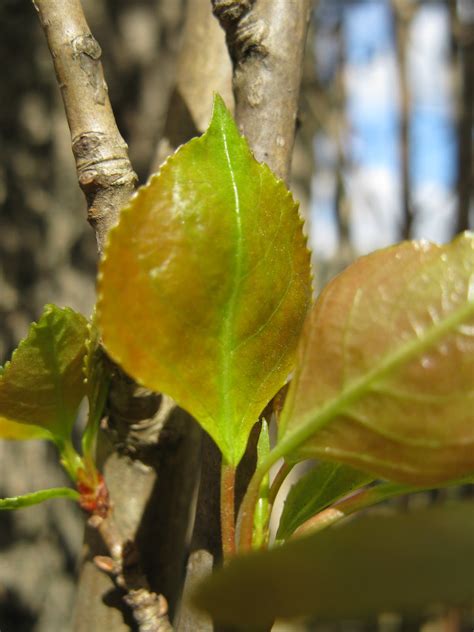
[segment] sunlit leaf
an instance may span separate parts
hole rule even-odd
[[[181,147],[137,194],[123,212],[118,226],[112,230],[100,274],[99,320],[106,350],[127,372],[148,388],[165,392],[191,413],[215,440],[229,463],[237,464],[243,454],[251,428],[270,399],[283,384],[294,364],[295,349],[311,294],[309,257],[296,204],[282,182],[276,179],[267,166],[256,162],[221,99],[217,96],[210,126],[204,135]]]
[[[75,490],[68,488],[51,488],[44,490],[34,492],[20,496],[0,499],[0,510],[12,510],[39,504],[53,498],[68,498],[72,500],[78,501],[80,497],[79,493]]]
[[[48,305],[37,323],[32,324],[26,338],[19,344],[10,361],[6,363],[0,375],[0,437],[5,438],[25,439],[30,438],[51,438],[68,439],[75,419],[78,406],[85,393],[82,365],[85,352],[85,342],[87,335],[87,320],[69,308],[61,309],[52,305]]]
[[[297,459],[316,457],[341,461],[379,476],[414,485],[448,481],[474,473],[474,237],[467,232],[448,245],[440,246],[423,242],[406,242],[361,258],[328,285],[308,317],[300,353],[300,366],[292,383],[280,424],[280,450]]]
[[[366,515],[308,537],[293,541],[270,551],[254,553],[233,560],[223,569],[210,576],[198,589],[195,599],[197,605],[204,609],[219,623],[244,627],[268,624],[278,617],[287,618],[309,616],[334,619],[365,618],[383,612],[409,613],[420,614],[421,610],[432,605],[474,605],[474,504],[466,502],[450,504],[399,515],[389,513]]]
[[[290,490],[285,502],[278,529],[277,540],[283,540],[287,538],[302,524],[312,516],[332,503],[353,491],[368,484],[373,480],[372,476],[344,465],[326,462],[320,464],[305,474]]]

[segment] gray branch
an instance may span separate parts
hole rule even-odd
[[[288,180],[295,133],[298,102],[307,29],[312,4],[312,0],[212,0],[213,10],[225,31],[228,46],[234,66],[233,84],[236,103],[235,116],[242,133],[246,136],[257,160],[266,162],[281,179]]]
[[[100,253],[102,252],[107,232],[117,221],[120,208],[127,202],[136,185],[137,178],[128,157],[128,148],[117,127],[111,106],[100,60],[102,50],[89,29],[79,0],[33,0],[51,52],[58,83],[60,88],[71,133],[72,147],[75,158],[79,184],[86,197],[88,206],[88,219],[95,230]]]

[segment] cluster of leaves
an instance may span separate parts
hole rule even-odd
[[[52,305],[47,305],[40,319],[31,325],[27,337],[21,342],[10,360],[0,371],[0,437],[12,440],[45,439],[54,443],[57,447],[61,463],[76,485],[78,491],[67,488],[55,488],[33,492],[22,496],[0,500],[0,509],[14,509],[39,503],[54,497],[68,497],[79,501],[84,508],[101,514],[107,510],[107,497],[102,478],[94,464],[95,442],[107,391],[108,381],[99,344],[99,335],[95,324],[69,308],[61,309]],[[77,452],[72,441],[73,428],[81,402],[86,397],[89,404],[89,416],[82,438],[82,455]]]
[[[243,455],[253,424],[294,368],[294,375],[279,422],[277,443],[270,447],[266,423],[259,438],[257,470],[241,509],[240,550],[266,545],[272,498],[267,472],[278,459],[285,458],[287,471],[297,462],[313,457],[332,460],[312,470],[291,490],[278,528],[277,541],[284,542],[306,521],[349,493],[382,478],[397,483],[376,483],[351,510],[424,487],[453,484],[474,472],[474,425],[470,406],[474,368],[474,239],[466,233],[447,246],[409,241],[361,258],[330,284],[311,308],[310,262],[297,206],[281,182],[277,181],[266,166],[256,162],[219,97],[207,132],[180,149],[131,201],[111,235],[99,278],[98,316],[106,350],[130,375],[149,388],[166,392],[193,415],[219,446],[226,466],[236,467]],[[328,613],[310,597],[304,604],[293,594],[309,584],[307,575],[294,578],[289,599],[284,546],[278,551],[259,555],[255,564],[227,567],[204,587],[197,601],[225,623],[242,622],[241,608],[222,597],[235,573],[231,594],[242,595],[236,584],[250,586],[247,612],[262,611],[263,586],[275,586],[270,577],[279,577],[288,597],[279,601],[268,588],[270,609],[264,616],[308,614],[308,610]],[[372,608],[442,598],[438,584],[416,596],[399,574],[398,580],[398,600],[377,600],[376,596],[391,593],[393,585],[373,594]],[[301,552],[314,568],[327,575],[327,565],[319,544],[312,550],[309,539]],[[447,543],[449,534],[442,529],[419,549],[421,554]],[[417,543],[420,515],[399,527]],[[392,525],[379,525],[381,538],[390,537]],[[332,589],[346,570],[339,567]],[[257,581],[249,582],[258,567],[262,570]],[[117,318],[117,313],[127,313],[127,319]],[[345,595],[342,583],[336,595]]]
[[[435,601],[454,603],[474,600],[473,508],[461,505],[393,518],[368,517],[323,533],[318,531],[346,515],[395,495],[468,481],[474,472],[474,425],[472,415],[474,360],[474,236],[466,233],[444,247],[422,242],[405,242],[361,258],[330,283],[311,307],[310,259],[297,206],[282,182],[255,160],[219,96],[206,134],[181,147],[131,200],[111,234],[99,274],[98,324],[108,355],[143,386],[169,394],[198,421],[219,446],[225,468],[235,468],[243,456],[251,430],[263,410],[294,371],[278,424],[277,440],[271,446],[267,423],[263,421],[258,448],[257,468],[241,508],[238,550],[268,548],[268,529],[277,483],[269,484],[269,469],[282,458],[284,475],[297,463],[310,458],[323,459],[292,488],[286,501],[276,537],[279,547],[236,558],[201,587],[196,602],[225,624],[261,625],[278,616],[355,616],[387,608],[409,609]],[[0,433],[9,438],[49,438],[55,442],[73,479],[91,453],[105,394],[103,372],[97,363],[98,331],[69,310],[48,309],[0,376]],[[91,412],[83,444],[83,460],[72,463],[66,453],[77,404],[87,394]],[[418,592],[405,580],[409,567],[419,569]],[[87,385],[79,381],[74,367],[86,364]],[[310,527],[316,533],[295,543],[286,542]],[[245,613],[240,606],[243,585],[248,589]]]

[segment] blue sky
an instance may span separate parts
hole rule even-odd
[[[349,2],[343,14],[343,25],[346,44],[346,60],[349,65],[360,70],[363,77],[364,67],[374,63],[377,58],[388,66],[386,79],[377,85],[364,86],[348,97],[348,114],[354,134],[351,153],[356,162],[367,165],[384,165],[396,171],[399,166],[398,133],[399,126],[397,85],[387,86],[386,81],[392,78],[388,67],[395,54],[395,37],[390,6],[386,0]],[[439,79],[448,49],[448,17],[445,7],[439,4],[431,4],[422,8],[413,25],[412,50],[408,60],[411,65],[411,91],[413,103],[411,122],[411,161],[413,186],[428,181],[435,181],[447,187],[452,186],[456,178],[456,138],[453,128],[450,101],[445,85],[440,85]]]
[[[389,0],[352,0],[348,2],[333,2],[321,1],[319,15],[321,19],[316,36],[316,51],[320,76],[331,72],[331,57],[338,53],[331,49],[331,28],[339,18],[342,29],[345,62],[344,83],[347,100],[346,112],[349,134],[346,144],[346,157],[350,168],[345,178],[351,206],[351,235],[357,254],[400,240],[403,220],[400,198],[400,147],[399,82],[392,11]],[[457,150],[453,111],[452,75],[450,66],[449,17],[446,8],[441,2],[422,3],[412,22],[408,50],[409,81],[412,103],[410,123],[410,157],[412,200],[415,213],[413,236],[442,241],[449,239],[453,228],[455,207],[453,192],[457,175]],[[313,182],[313,241],[323,257],[330,257],[337,246],[337,237],[330,174],[333,165],[316,160],[321,173],[316,173]],[[320,138],[315,144],[316,148],[325,145]]]

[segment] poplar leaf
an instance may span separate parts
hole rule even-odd
[[[300,350],[300,364],[290,389],[280,423],[280,451],[296,459],[315,457],[344,462],[378,476],[413,485],[441,483],[474,473],[474,236],[466,232],[448,245],[440,246],[423,242],[406,242],[361,258],[327,286],[308,317]]]
[[[285,540],[304,522],[336,501],[355,490],[368,484],[373,480],[372,476],[341,464],[324,462],[319,464],[304,475],[291,488],[286,498],[276,537],[277,540]]]
[[[85,393],[82,365],[85,352],[85,343],[87,335],[87,321],[83,316],[68,308],[62,309],[52,305],[47,305],[40,319],[31,325],[27,336],[19,345],[0,373],[0,437],[10,439],[58,438],[68,439],[75,420],[77,409]]]
[[[237,464],[243,454],[251,428],[270,399],[284,383],[294,364],[296,346],[310,299],[310,262],[297,205],[281,181],[277,180],[268,167],[255,160],[220,97],[216,97],[210,126],[202,137],[194,139],[179,149],[135,196],[123,211],[118,226],[111,231],[100,272],[98,314],[104,345],[110,355],[123,369],[146,387],[165,392],[195,417],[216,442],[228,463]]]
[[[242,630],[255,629],[268,624],[276,618],[309,617],[340,620],[372,617],[384,612],[394,612],[419,616],[424,609],[435,606],[474,606],[474,505],[469,502],[458,502],[402,514],[378,513],[367,514],[311,536],[289,542],[272,550],[237,557],[205,580],[198,588],[194,598],[196,605],[209,613],[217,624],[232,626]]]

